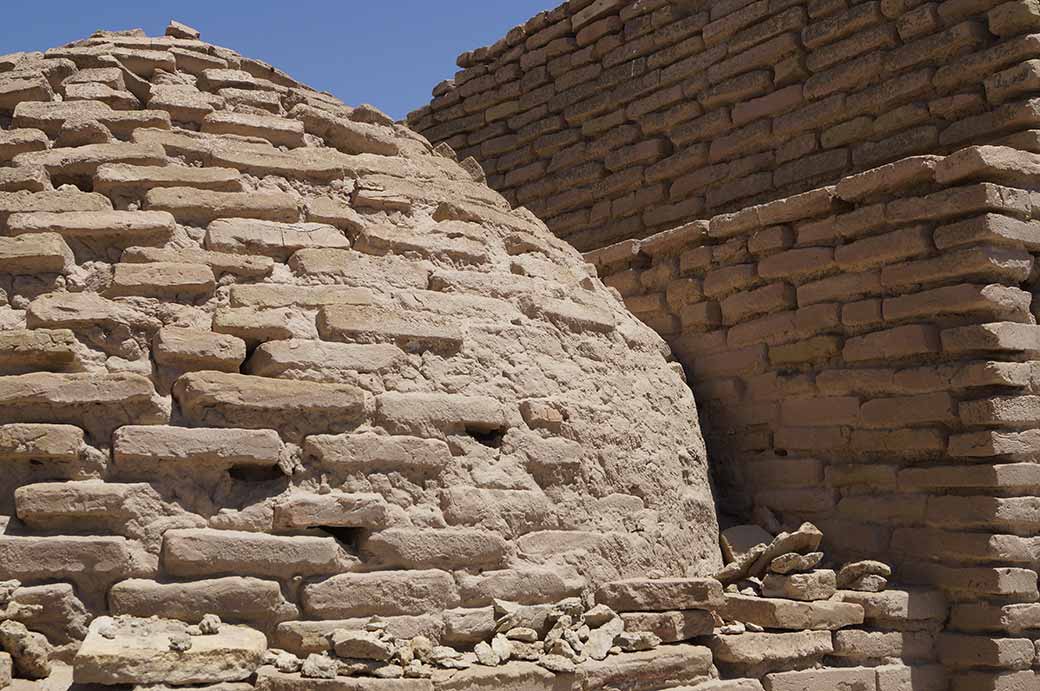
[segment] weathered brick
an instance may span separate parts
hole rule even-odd
[[[909,357],[933,355],[940,351],[939,331],[934,326],[918,324],[895,328],[848,339],[843,350],[843,355],[846,361],[851,362],[878,360],[900,359]]]

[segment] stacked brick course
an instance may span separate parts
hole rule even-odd
[[[830,551],[846,556],[889,560],[900,580],[937,586],[953,604],[950,619],[936,645],[941,661],[966,679],[1008,676],[1035,665],[1035,653],[1018,656],[1036,638],[1037,586],[1036,372],[1040,333],[1032,308],[1038,238],[1037,153],[989,146],[968,148],[951,155],[914,157],[844,179],[836,185],[693,223],[641,240],[631,240],[587,254],[635,313],[663,334],[688,371],[701,411],[723,509],[735,514],[758,515],[766,508],[785,518],[809,519],[824,529]],[[989,688],[960,681],[953,688]]]
[[[541,13],[493,45],[460,55],[456,78],[437,86],[432,103],[408,116],[410,125],[435,143],[446,142],[462,156],[473,156],[487,172],[489,184],[513,203],[533,210],[553,231],[582,250],[649,235],[687,221],[798,193],[912,154],[951,152],[968,144],[989,143],[1006,132],[1040,122],[1039,104],[1023,98],[1040,84],[1040,10],[1029,0],[868,1],[828,0],[570,0],[553,10]]]

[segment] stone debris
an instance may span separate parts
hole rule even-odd
[[[48,677],[51,671],[51,661],[52,649],[46,637],[39,633],[29,630],[23,623],[10,619],[0,622],[0,646],[10,657],[15,675],[30,679],[42,679]]]
[[[184,622],[154,618],[145,619],[121,616],[95,618],[73,662],[76,681],[80,683],[124,684],[168,683],[177,685],[244,680],[251,677],[261,663],[268,646],[262,633],[243,626],[222,626],[217,634],[191,636]]]

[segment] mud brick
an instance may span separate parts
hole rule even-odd
[[[143,193],[150,189],[158,187],[189,187],[217,191],[241,191],[240,174],[236,170],[216,167],[198,168],[182,166],[138,166],[123,164],[104,164],[98,168],[94,178],[94,190],[107,195]]]
[[[939,659],[945,664],[958,668],[979,667],[994,667],[1006,669],[1024,669],[1030,667],[1036,655],[1035,649],[1030,639],[1002,638],[993,638],[960,634],[944,633],[939,636],[937,642],[937,651]]]
[[[778,60],[789,54],[800,51],[798,36],[794,33],[784,33],[746,50],[739,55],[716,63],[708,67],[707,75],[709,83],[716,83],[733,76],[761,67],[773,66]]]
[[[36,233],[0,239],[0,272],[14,274],[63,273],[75,263],[72,252],[61,235],[56,233]]]
[[[987,100],[992,104],[999,105],[1011,99],[1040,91],[1040,60],[1030,60],[987,77],[984,82]]]
[[[192,299],[208,295],[215,289],[215,280],[212,270],[207,266],[200,264],[155,262],[157,263],[119,263],[114,266],[113,278],[107,292],[110,296],[132,296]]]
[[[74,348],[75,338],[71,330],[61,329],[54,330],[44,329],[14,330],[0,331],[0,369],[5,373],[19,373],[37,370],[60,370],[72,364],[75,356]]]
[[[963,353],[993,351],[1021,352],[1030,353],[1040,351],[1040,329],[1035,326],[1010,322],[997,322],[949,329],[942,331],[942,340],[944,351],[952,353]]]
[[[864,402],[861,412],[861,423],[868,428],[891,428],[903,425],[911,425],[929,423],[950,423],[956,419],[953,402],[949,394],[938,393],[916,396],[886,398]]]
[[[885,60],[886,71],[894,73],[922,63],[939,64],[962,53],[970,52],[988,41],[988,33],[982,24],[968,21],[958,24],[943,32],[922,38],[888,53]]]
[[[1002,146],[976,146],[963,149],[946,158],[936,169],[937,181],[947,184],[951,182],[969,180],[980,180],[1002,183],[1014,186],[1028,187],[1031,177],[1030,173],[1037,159],[1034,154]]]
[[[963,84],[976,82],[1015,63],[1040,56],[1040,37],[1034,34],[1014,38],[987,49],[967,54],[952,61],[947,65],[938,69],[934,81],[936,87],[944,92],[948,92]]]
[[[882,51],[897,46],[899,41],[896,28],[888,24],[882,24],[857,33],[839,41],[816,49],[810,52],[806,59],[806,66],[811,72],[816,73],[843,62],[872,51]]]
[[[378,612],[382,615],[419,614],[451,608],[458,604],[458,596],[455,584],[449,573],[436,570],[424,570],[405,572],[375,572],[363,574],[342,574],[323,581],[305,586],[302,594],[303,610],[310,615],[325,619],[370,616]]]
[[[966,117],[948,126],[940,135],[940,144],[945,147],[949,147],[966,142],[981,135],[1034,127],[1040,122],[1040,100],[1030,99],[1026,101],[1007,103],[975,116]]]
[[[919,226],[899,230],[853,242],[835,249],[835,261],[840,268],[846,271],[853,271],[871,268],[884,264],[894,264],[932,251],[931,232],[925,227]]]
[[[750,287],[759,281],[755,264],[742,264],[737,266],[726,267],[710,271],[705,276],[703,286],[705,295],[712,297],[720,297],[727,294]]]
[[[689,579],[671,578],[673,579],[634,579],[604,583],[596,592],[596,603],[604,604],[618,612],[659,611],[669,611],[678,606],[684,610],[711,609],[719,606],[724,602],[721,585],[718,581],[709,578]]]
[[[986,244],[1005,245],[1033,250],[1040,248],[1040,224],[1030,221],[1023,221],[998,214],[987,213],[983,215],[935,228],[934,237],[936,247],[943,251],[967,245]]]
[[[940,341],[939,330],[932,325],[916,324],[873,333],[848,339],[843,350],[843,356],[847,362],[862,362],[876,360],[884,360],[933,355],[940,352]]]
[[[972,277],[1017,283],[1026,279],[1033,267],[1033,259],[1027,252],[1017,249],[983,246],[948,252],[937,258],[910,262],[899,265],[887,266],[882,269],[882,284],[887,288],[902,288],[957,278]]]
[[[794,233],[789,226],[771,226],[754,232],[748,240],[748,252],[757,255],[770,255],[790,248],[794,242]]]
[[[797,110],[774,118],[773,127],[773,134],[778,137],[788,137],[804,131],[821,127],[837,122],[847,116],[846,99],[845,94],[837,93],[826,98],[804,106]]]
[[[75,461],[79,458],[83,448],[84,434],[82,429],[69,425],[57,425],[34,423],[14,423],[0,426],[0,458],[7,460]]]
[[[702,104],[707,111],[722,105],[745,101],[752,96],[759,96],[773,90],[772,71],[766,70],[756,70],[723,81],[709,87],[702,95]]]
[[[885,299],[883,308],[886,321],[933,317],[942,314],[979,314],[984,318],[997,320],[1028,321],[1031,295],[1016,288],[994,284],[986,286],[971,284],[962,284],[955,286],[945,287],[905,296]]]
[[[295,197],[280,192],[250,193],[218,192],[179,187],[151,189],[146,195],[146,206],[151,210],[170,212],[180,223],[206,224],[219,218],[254,218],[260,220],[284,222],[296,222],[300,214]]]
[[[186,370],[210,370],[230,372],[237,372],[245,359],[246,345],[244,341],[235,337],[203,330],[180,327],[166,327],[156,333],[152,353],[159,364]]]
[[[798,343],[770,347],[769,356],[771,363],[776,366],[787,366],[801,363],[825,361],[841,353],[842,341],[840,337],[834,336],[818,336],[806,339]]]
[[[1034,3],[1026,1],[1016,1],[1014,2],[1006,2],[995,7],[987,13],[988,24],[990,32],[997,36],[1004,37],[1030,32],[1040,28],[1040,12]]]
[[[777,283],[760,288],[744,292],[739,292],[728,297],[721,301],[722,315],[725,323],[730,324],[736,323],[754,315],[773,312],[795,307],[796,297],[794,288],[788,284]]]
[[[292,420],[279,424],[288,425],[286,434],[325,433],[344,430],[364,414],[365,396],[362,390],[347,384],[322,384],[295,382],[216,372],[198,372],[187,374],[179,378],[174,387],[174,394],[187,418],[198,426],[235,427],[251,429],[269,428],[274,421],[272,416],[282,418],[288,411],[292,410]]]
[[[285,601],[277,581],[242,577],[221,578],[162,584],[154,581],[136,578],[115,583],[108,595],[112,613],[143,617],[177,618],[184,621],[199,622],[205,614],[220,611],[224,621],[246,623],[264,629],[278,622],[299,617],[298,607]]]
[[[802,632],[766,633],[747,633],[736,635],[717,635],[710,643],[717,664],[721,663],[724,668],[729,665],[765,665],[767,670],[771,665],[789,664],[795,659],[800,665],[809,664],[833,652],[832,634],[828,631],[800,631]]]
[[[18,154],[43,150],[47,148],[49,142],[45,133],[40,130],[28,128],[30,129],[11,129],[0,132],[0,161],[9,162]]]
[[[758,274],[763,278],[795,278],[802,279],[827,273],[834,268],[834,250],[827,248],[805,248],[785,251],[762,259],[758,265]]]
[[[875,669],[860,667],[858,668],[813,670],[799,671],[779,672],[768,674],[764,679],[765,687],[771,691],[797,691],[808,688],[839,688],[843,687],[871,689],[876,687]]]
[[[810,100],[817,100],[840,91],[855,91],[872,83],[880,77],[882,70],[882,55],[878,53],[871,53],[839,64],[817,73],[805,80],[804,89],[805,97]],[[786,87],[789,89],[797,87]]]
[[[712,46],[721,43],[745,27],[759,22],[769,15],[769,3],[762,0],[745,4],[728,14],[720,8],[718,17],[713,15],[713,20],[703,28],[703,34],[706,45]]]
[[[251,576],[284,579],[296,576],[316,576],[336,574],[354,561],[332,537],[279,536],[237,531],[201,529],[177,529],[164,532],[161,558],[165,571],[176,577],[208,577],[224,575]]]
[[[879,23],[884,19],[881,13],[879,2],[869,2],[854,7],[846,11],[831,16],[824,20],[808,25],[802,32],[802,41],[807,48],[813,49],[835,41]]]

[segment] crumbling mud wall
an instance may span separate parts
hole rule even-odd
[[[831,186],[677,227],[643,240],[628,240],[586,255],[638,316],[664,336],[687,370],[699,405],[723,511],[734,515],[809,520],[823,529],[827,550],[849,558],[874,557],[890,563],[899,581],[933,585],[944,592],[952,607],[938,646],[943,663],[956,672],[953,688],[1005,688],[994,683],[1037,683],[1034,677],[1011,671],[1034,665],[1028,649],[1037,631],[1037,432],[1036,359],[1040,353],[1040,328],[1036,324],[1036,253],[1040,247],[1040,155],[1008,147],[981,146],[948,155],[912,157],[846,178]]]
[[[652,234],[685,222],[796,194],[913,154],[948,153],[969,144],[990,143],[1006,131],[1040,121],[1038,105],[1022,97],[1040,84],[1039,12],[1031,1],[978,0],[847,2],[843,0],[571,0],[516,27],[494,45],[461,54],[456,78],[438,85],[431,104],[409,115],[408,123],[435,143],[448,142],[462,157],[473,156],[486,170],[489,184],[514,204],[533,210],[556,233],[583,251]]]
[[[308,636],[327,651],[326,632],[363,626],[375,614],[435,641],[471,645],[494,631],[494,599],[522,605],[553,603],[625,576],[707,576],[721,568],[714,504],[692,396],[659,337],[630,314],[573,249],[412,132],[370,107],[349,108],[265,65],[175,31],[172,37],[107,32],[60,49],[0,57],[0,582],[5,615],[43,633],[71,659],[92,616],[105,614],[176,619],[195,626],[208,614],[259,630],[275,645],[301,651]],[[143,640],[140,627],[94,620],[95,650]],[[112,683],[111,670],[125,659],[84,658],[76,679]],[[29,663],[17,629],[0,646],[15,657],[16,675],[40,676]],[[185,655],[183,627],[170,625],[170,645]],[[227,643],[255,650],[255,636],[230,634]]]

